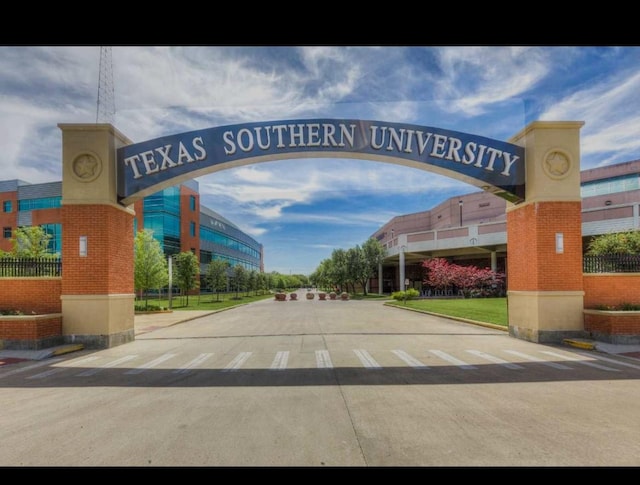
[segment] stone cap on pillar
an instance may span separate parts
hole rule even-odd
[[[133,143],[110,124],[66,124],[62,123],[57,125],[62,131],[62,159],[63,169],[62,192],[62,204],[103,204],[112,205],[125,209],[118,203],[117,190],[117,175],[116,152],[118,148]]]
[[[538,202],[557,201],[581,201],[580,186],[580,129],[585,123],[581,121],[537,121],[531,123],[508,142],[525,147],[525,162],[526,184],[525,201],[517,205],[507,202],[507,210],[527,204]]]

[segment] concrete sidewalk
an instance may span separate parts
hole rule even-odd
[[[226,309],[211,311],[175,311],[160,313],[136,314],[134,318],[134,331],[136,336],[174,325],[182,323],[221,311],[225,311]],[[26,360],[41,360],[84,349],[83,344],[66,344],[50,348],[38,350],[0,350],[0,366]],[[585,339],[564,339],[563,344],[569,346],[586,350],[593,350],[605,353],[621,355],[631,358],[640,359],[640,345],[628,345],[612,344]]]
[[[225,311],[224,310],[206,311],[176,311],[160,313],[140,314],[136,314],[134,318],[134,335],[136,336],[166,327],[178,324],[220,311]],[[81,350],[85,347],[81,344],[63,344],[63,345],[37,350],[0,350],[0,366],[25,360],[41,360],[64,354]]]

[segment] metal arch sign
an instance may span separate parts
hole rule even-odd
[[[394,163],[437,172],[478,186],[514,203],[523,202],[525,193],[525,151],[523,147],[494,139],[438,128],[409,124],[347,119],[304,119],[294,120],[248,123],[210,128],[163,137],[122,147],[117,150],[118,198],[123,205],[129,205],[138,199],[177,182],[228,168],[260,162],[296,158],[355,158]]]

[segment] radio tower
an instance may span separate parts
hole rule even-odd
[[[96,123],[114,123],[115,111],[114,86],[113,79],[112,52],[111,47],[100,46],[99,75],[97,105]]]

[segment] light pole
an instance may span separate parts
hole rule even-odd
[[[462,215],[463,201],[461,200],[459,200],[459,222],[461,228],[462,226]]]

